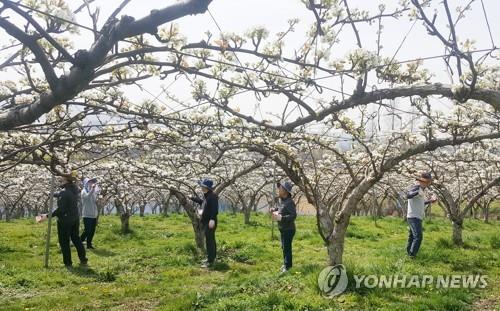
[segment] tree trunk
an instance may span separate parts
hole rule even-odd
[[[466,210],[462,213],[458,204],[459,200],[455,201],[450,191],[441,184],[435,184],[438,190],[442,199],[439,204],[444,210],[448,214],[447,217],[449,217],[452,223],[452,241],[454,245],[459,246],[463,245],[462,233],[463,227],[463,220],[467,214]]]
[[[342,264],[343,260],[343,256],[345,237],[350,217],[343,217],[341,221],[335,224],[332,235],[327,244],[327,249],[329,260],[329,265],[333,266],[338,264]]]
[[[205,252],[205,241],[204,226],[198,221],[194,221],[193,220],[192,225],[195,235],[195,242],[198,249],[204,252]]]
[[[487,205],[483,207],[483,219],[485,223],[489,223],[489,206]]]
[[[144,217],[145,213],[146,204],[141,204],[139,207],[139,212],[140,212],[139,216],[142,217]]]
[[[463,231],[463,221],[456,221],[452,220],[453,227],[452,236],[452,240],[455,246],[463,246],[462,229]]]
[[[121,232],[122,234],[126,234],[130,233],[129,221],[130,215],[129,211],[128,210],[124,208],[123,203],[120,199],[116,198],[115,197],[114,202],[115,208],[120,217],[121,223]]]
[[[8,222],[11,220],[11,214],[9,208],[6,208],[5,211],[5,221]]]
[[[327,249],[329,258],[329,262],[331,265],[342,264],[342,259],[344,248],[344,242],[351,215],[356,208],[360,203],[364,197],[378,180],[378,178],[371,177],[373,178],[366,179],[359,183],[352,191],[346,200],[335,214],[335,224],[331,236],[327,238]]]
[[[381,218],[383,215],[382,207],[383,205],[383,200],[385,199],[382,199],[382,202],[379,202],[377,198],[375,196],[374,201],[376,208],[376,216],[377,218]]]
[[[425,209],[425,217],[428,219],[426,220],[431,220],[432,218],[432,204],[428,204],[430,205]]]
[[[177,201],[174,205],[174,208],[177,214],[181,214],[182,212],[182,207],[180,203],[178,202]]]
[[[129,223],[130,215],[128,212],[125,212],[120,214],[121,226],[121,231],[123,234],[127,234],[130,233]]]
[[[252,207],[253,200],[250,200],[247,205],[247,203],[244,198],[240,195],[239,198],[239,202],[241,202],[242,210],[242,211],[244,215],[244,224],[247,225],[250,223],[250,215]]]
[[[98,199],[96,202],[97,210],[98,217],[100,215],[104,215],[104,208],[103,203],[102,201]]]
[[[183,207],[191,221],[191,222],[195,236],[195,242],[198,249],[205,252],[205,240],[204,227],[198,215],[197,210],[192,203],[187,200],[186,196],[175,188],[170,188],[170,195],[176,196],[179,206]]]
[[[166,217],[168,217],[168,211],[170,204],[172,196],[169,194],[167,199],[165,201],[165,198],[162,199],[163,211],[163,215]]]
[[[246,225],[250,224],[251,207],[250,206],[246,206],[248,207],[245,207],[244,212],[244,222]]]

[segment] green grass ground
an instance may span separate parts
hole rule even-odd
[[[317,233],[313,217],[299,217],[297,221],[298,230],[294,242],[294,267],[287,275],[279,276],[277,272],[281,263],[281,251],[278,240],[270,240],[271,229],[269,218],[263,215],[252,215],[252,225],[245,226],[241,215],[221,215],[217,236],[218,240],[219,262],[213,272],[198,267],[200,259],[193,242],[193,234],[187,218],[182,215],[174,215],[167,218],[161,216],[133,217],[131,221],[132,234],[120,235],[118,216],[101,217],[95,240],[96,250],[88,253],[90,269],[76,268],[70,272],[63,267],[55,235],[52,239],[50,269],[43,268],[44,243],[46,224],[34,224],[32,220],[18,220],[0,224],[0,310],[183,310],[200,309],[223,310],[489,310],[499,309],[500,286],[500,244],[498,223],[486,224],[476,221],[466,220],[464,236],[467,246],[461,249],[450,246],[451,226],[446,219],[435,219],[425,224],[423,245],[416,261],[404,258],[407,227],[401,219],[389,218],[378,220],[376,226],[371,218],[353,217],[349,229],[344,260],[349,274],[445,274],[488,274],[488,286],[484,289],[440,289],[432,287],[404,289],[368,288],[354,289],[351,283],[346,294],[330,299],[322,297],[317,286],[318,273],[326,266],[326,251]],[[73,248],[74,262],[77,254]]]

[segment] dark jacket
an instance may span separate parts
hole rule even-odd
[[[80,220],[79,219],[78,203],[79,199],[79,190],[77,186],[72,183],[68,183],[63,186],[63,190],[53,195],[57,198],[57,209],[51,215],[57,217],[59,222],[67,223]]]
[[[280,199],[280,203],[281,205],[279,213],[282,217],[281,221],[278,221],[278,226],[280,231],[291,230],[295,230],[295,220],[297,215],[296,213],[296,209],[295,204],[291,197],[289,197],[285,199]]]
[[[201,206],[203,210],[201,217],[201,222],[206,225],[208,224],[210,220],[214,220],[217,224],[218,206],[218,198],[216,194],[212,191],[208,191],[208,192],[204,194],[204,198],[203,200],[198,198],[191,198],[195,203],[201,204]]]

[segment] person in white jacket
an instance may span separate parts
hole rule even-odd
[[[82,214],[83,222],[84,226],[84,230],[81,236],[81,240],[82,242],[86,241],[87,247],[89,249],[94,249],[92,242],[94,236],[97,223],[98,212],[97,205],[98,187],[96,178],[89,179],[85,178],[83,181],[83,188],[81,192]]]

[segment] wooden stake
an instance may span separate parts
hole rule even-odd
[[[55,178],[53,174],[52,174],[51,178],[49,203],[48,220],[47,224],[48,222],[46,241],[45,255],[44,262],[44,267],[48,269],[49,259],[49,250],[50,244],[51,228],[52,216],[53,202],[55,187]]]

